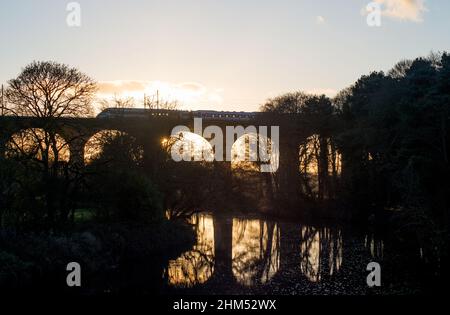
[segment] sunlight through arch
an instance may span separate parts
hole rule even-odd
[[[311,197],[317,198],[320,194],[324,198],[328,198],[330,191],[330,183],[334,183],[341,175],[342,171],[342,156],[336,147],[336,143],[330,137],[322,137],[318,134],[313,134],[305,139],[303,143],[300,144],[299,151],[299,169],[302,187],[304,192]],[[328,184],[328,188],[324,186]]]
[[[138,143],[136,138],[123,131],[115,130],[103,130],[98,132],[88,139],[84,147],[84,161],[87,166],[94,161],[99,159],[103,156],[110,154],[118,158],[123,157],[139,164],[142,159],[144,154],[142,145]]]
[[[59,162],[69,162],[70,158],[70,150],[69,145],[63,137],[56,133],[50,133],[40,128],[30,128],[28,129],[24,129],[18,132],[14,133],[6,144],[5,157],[8,158],[33,158],[43,162],[45,156],[48,156],[48,162],[53,163],[57,158]]]
[[[231,149],[231,164],[233,169],[239,169],[247,171],[252,171],[259,172],[261,169],[261,164],[269,164],[270,162],[272,172],[274,172],[278,169],[280,153],[278,148],[275,148],[270,138],[254,133],[247,133],[236,140]],[[265,152],[266,158],[265,162],[261,157],[261,152]]]
[[[162,145],[168,152],[172,154],[172,158],[176,161],[196,161],[198,162],[203,161],[212,162],[214,159],[214,151],[210,143],[204,138],[197,134],[190,132],[184,131],[180,131],[177,135],[173,135],[168,139],[162,139]]]

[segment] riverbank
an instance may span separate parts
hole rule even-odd
[[[88,223],[78,226],[69,232],[34,232],[22,233],[12,230],[0,230],[0,290],[6,289],[10,292],[16,290],[23,292],[32,291],[38,289],[40,293],[48,292],[54,293],[101,294],[117,292],[124,290],[133,290],[133,285],[129,280],[129,271],[142,260],[148,262],[147,270],[152,270],[149,280],[149,285],[156,279],[161,278],[166,261],[166,257],[176,257],[183,251],[192,246],[194,239],[192,227],[180,222],[170,222],[165,220],[158,223],[148,224],[125,223],[101,224]],[[82,272],[82,288],[69,288],[66,283],[67,274],[66,267],[69,262],[76,262],[80,264]]]

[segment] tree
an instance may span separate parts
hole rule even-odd
[[[13,79],[8,82],[9,85],[6,91],[6,97],[9,105],[7,111],[18,116],[29,116],[45,118],[74,117],[80,117],[92,114],[92,100],[96,90],[96,83],[90,78],[75,68],[70,68],[69,66],[50,61],[40,62],[35,61],[24,68],[17,78]]]
[[[410,69],[413,62],[412,60],[403,60],[399,62],[388,72],[388,74],[389,76],[396,79],[400,79],[405,77],[408,70]]]
[[[450,189],[448,183],[450,172],[449,154],[450,134],[448,126],[450,122],[449,108],[450,92],[449,87],[450,77],[448,53],[432,54],[428,57],[398,63],[387,75],[381,72],[375,72],[362,77],[352,86],[339,96],[340,118],[344,127],[338,136],[340,148],[345,158],[344,168],[346,181],[350,185],[346,187],[350,198],[357,202],[359,214],[368,215],[359,209],[370,209],[377,213],[379,209],[394,208],[401,210],[394,213],[392,223],[399,237],[416,243],[423,249],[424,257],[442,262],[447,259],[449,227]]]
[[[160,110],[174,110],[178,109],[179,105],[177,101],[172,101],[161,99],[160,100],[159,92],[157,92],[156,95],[150,96],[144,96],[144,108]]]
[[[294,92],[290,93],[284,94],[268,100],[266,102],[261,108],[262,113],[263,112],[281,114],[297,114],[301,113],[307,101],[311,96],[307,94],[302,92]]]
[[[100,110],[105,110],[109,108],[116,108],[120,109],[133,108],[135,107],[135,102],[134,98],[130,97],[119,97],[115,94],[114,96],[111,100],[105,99],[100,102]]]
[[[65,128],[57,118],[89,116],[92,112],[92,102],[96,89],[96,83],[90,78],[76,69],[63,64],[49,61],[39,62],[35,61],[24,68],[17,78],[10,80],[5,94],[7,101],[7,113],[16,116],[28,116],[41,118],[43,123],[42,129],[31,129],[23,130],[10,140],[10,147],[19,158],[23,166],[28,167],[33,164],[33,170],[37,168],[41,178],[42,185],[45,189],[44,198],[47,211],[47,220],[50,224],[66,220],[69,214],[71,187],[75,190],[77,186],[69,169],[67,161],[64,157],[71,142],[77,140],[66,136],[63,140],[59,133]]]
[[[288,141],[292,141],[284,149],[280,156],[280,165],[297,163],[295,174],[292,170],[280,170],[287,175],[280,174],[284,179],[280,180],[288,187],[297,189],[303,196],[312,197],[312,186],[317,186],[317,197],[322,200],[326,195],[330,195],[329,167],[331,160],[336,160],[332,156],[336,156],[333,143],[331,139],[332,132],[335,127],[334,118],[336,110],[333,105],[330,99],[324,95],[311,95],[300,91],[291,93],[284,94],[269,100],[261,107],[261,111],[274,114],[281,114],[284,116],[295,116],[295,120],[284,121],[284,128],[289,129],[291,134],[296,134]],[[311,174],[310,169],[317,173],[318,174]],[[313,162],[317,167],[311,167]],[[288,198],[292,198],[293,191]],[[299,165],[301,161],[305,165]],[[336,173],[333,169],[331,173]],[[313,142],[317,139],[317,143]],[[299,168],[301,172],[299,175]]]

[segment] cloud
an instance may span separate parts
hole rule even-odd
[[[194,94],[203,94],[208,91],[207,90],[203,85],[198,83],[192,82],[186,82],[188,83],[183,83],[176,85],[177,88],[190,92]]]
[[[99,90],[99,94],[110,94],[112,95],[117,94],[121,94],[125,92],[136,92],[145,90],[147,83],[146,81],[127,81],[117,80],[115,81],[104,81],[98,83]]]
[[[158,92],[160,99],[168,101],[178,101],[182,107],[191,108],[201,105],[207,105],[214,106],[223,104],[223,96],[222,98],[223,89],[210,89],[200,83],[194,82],[173,83],[161,81],[149,81],[127,80],[116,80],[114,81],[103,81],[98,83],[99,89],[97,95],[99,99],[108,99],[115,96],[122,97],[133,97],[139,106],[145,95],[150,96],[155,96]]]
[[[406,21],[421,22],[423,21],[423,14],[428,11],[425,4],[426,0],[376,0],[374,1],[382,5],[382,15],[395,19]]]
[[[317,16],[316,19],[316,24],[321,25],[321,24],[325,24],[326,21],[324,17],[322,16]]]

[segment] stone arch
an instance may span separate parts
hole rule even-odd
[[[309,136],[304,138],[299,145],[299,168],[302,192],[305,193],[311,197],[320,198],[328,198],[332,193],[333,182],[340,175],[342,170],[341,155],[335,146],[331,138],[314,133]]]
[[[170,152],[172,158],[176,161],[194,161],[199,162],[203,161],[212,162],[214,158],[214,152],[212,147],[210,143],[204,138],[194,133],[186,131],[180,131],[177,135],[173,135],[169,138],[164,138],[162,141],[162,146]]]
[[[249,171],[261,171],[261,164],[265,164],[270,168],[270,172],[275,173],[279,168],[280,150],[274,146],[270,138],[254,133],[248,133],[238,138],[233,144],[231,148],[231,166],[235,169],[241,169]],[[264,152],[264,156],[261,156],[261,152]]]
[[[14,133],[15,132],[7,132],[2,130],[0,138],[0,159],[3,158],[5,158],[6,148],[7,143]]]
[[[116,145],[127,146],[128,152],[121,152],[125,154],[129,153],[132,161],[139,163],[144,159],[144,144],[139,141],[137,137],[134,136],[126,131],[115,129],[104,129],[102,130],[95,130],[87,137],[83,137],[82,141],[83,159],[83,163],[86,165],[90,164],[101,156],[104,152],[106,146],[112,146]]]
[[[15,130],[10,132],[9,138],[5,138],[4,147],[4,156],[8,158],[32,157],[39,159],[43,159],[48,153],[48,158],[50,162],[55,161],[57,157],[59,162],[69,162],[71,154],[69,144],[60,133],[50,133],[43,128],[25,127],[24,128]]]

